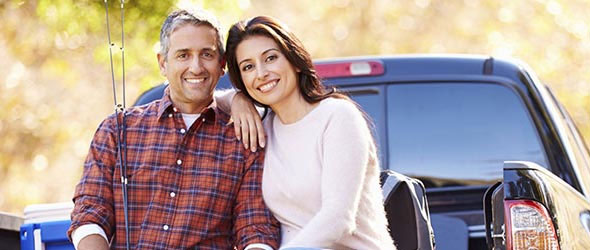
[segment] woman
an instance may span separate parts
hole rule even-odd
[[[268,137],[262,187],[264,200],[277,219],[281,222],[282,248],[295,247],[306,247],[344,249],[395,249],[394,244],[387,230],[386,220],[379,183],[379,168],[374,141],[363,115],[352,100],[343,95],[326,90],[316,74],[309,54],[297,38],[276,20],[269,17],[261,16],[234,24],[229,31],[226,53],[230,77],[234,86],[242,93],[235,95],[232,110],[243,108],[235,99],[248,98],[255,103],[268,107],[272,110],[262,123]],[[235,123],[243,123],[243,132],[260,127],[238,118]]]

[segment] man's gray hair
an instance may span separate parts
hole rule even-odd
[[[188,10],[183,9],[174,11],[168,15],[162,26],[160,33],[160,53],[165,59],[170,47],[170,36],[173,31],[187,24],[197,25],[208,25],[216,31],[217,37],[217,49],[220,56],[220,60],[222,60],[224,53],[223,38],[218,20],[210,13],[203,10]]]

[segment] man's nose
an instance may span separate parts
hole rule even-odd
[[[203,70],[203,67],[202,62],[198,57],[194,57],[190,62],[189,69],[192,73],[196,74],[200,74]]]

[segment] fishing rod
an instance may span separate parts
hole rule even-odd
[[[117,146],[119,166],[121,175],[121,184],[123,199],[125,230],[126,249],[130,250],[129,233],[128,204],[127,189],[128,181],[126,173],[127,168],[126,121],[125,106],[126,108],[125,95],[125,74],[124,51],[124,0],[120,0],[121,20],[121,47],[118,48],[121,50],[122,78],[122,104],[118,103],[114,71],[113,55],[112,48],[116,45],[111,41],[108,5],[108,0],[104,0],[106,19],[107,32],[110,61],[112,86],[115,108],[114,106],[117,126],[116,132],[117,132],[116,142]],[[121,113],[121,122],[119,119],[119,113]]]

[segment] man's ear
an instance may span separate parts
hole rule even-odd
[[[164,56],[159,53],[158,52],[157,57],[158,63],[161,74],[165,76],[166,74],[166,60],[165,56]]]
[[[220,61],[220,65],[222,69],[224,69],[226,65],[226,57],[224,56],[223,55]]]
[[[226,74],[225,73],[226,60],[225,56],[222,56],[221,60],[220,61],[220,66],[222,71],[222,75]]]

